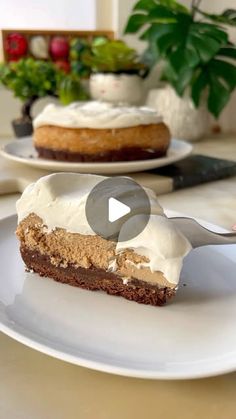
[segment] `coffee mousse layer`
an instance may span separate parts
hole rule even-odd
[[[174,296],[176,291],[176,286],[168,282],[162,273],[157,271],[153,272],[147,267],[137,268],[137,264],[148,263],[148,258],[137,254],[129,248],[120,254],[116,254],[116,243],[106,240],[99,236],[70,233],[63,229],[58,228],[49,232],[39,216],[31,214],[19,223],[16,233],[20,241],[20,248],[22,256],[28,270],[32,270],[40,275],[49,277],[59,282],[91,290],[101,290],[113,295],[119,295],[125,298],[142,303],[160,306],[166,303],[168,299]]]

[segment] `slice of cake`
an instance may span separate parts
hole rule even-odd
[[[190,251],[191,246],[187,239],[179,232],[165,216],[153,192],[145,189],[146,193],[150,197],[151,213],[148,223],[141,233],[126,242],[122,240],[123,233],[136,224],[141,222],[145,214],[137,213],[129,217],[122,222],[122,217],[118,233],[120,241],[115,242],[96,235],[87,221],[85,208],[87,199],[93,187],[106,178],[101,176],[61,173],[44,177],[27,187],[17,203],[18,221],[17,235],[20,241],[20,251],[27,269],[60,282],[91,290],[101,290],[113,295],[117,295],[141,303],[160,306],[175,295],[178,284],[184,256]],[[119,190],[119,200],[123,193]]]
[[[161,157],[166,154],[170,141],[170,132],[156,111],[145,107],[138,107],[116,106],[110,103],[92,101],[90,102],[80,102],[74,103],[68,106],[57,106],[53,104],[46,106],[42,113],[38,115],[34,121],[34,134],[33,138],[35,147],[38,152],[39,157],[64,161],[79,162],[106,162],[140,160]]]

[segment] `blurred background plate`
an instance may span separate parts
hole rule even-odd
[[[165,166],[183,159],[189,155],[192,151],[192,145],[182,140],[172,139],[168,152],[166,157],[154,159],[135,161],[127,162],[89,163],[79,163],[63,162],[38,158],[36,150],[34,148],[31,136],[11,142],[2,147],[0,154],[9,160],[24,164],[30,166],[52,171],[65,171],[96,174],[120,174],[138,172]]]

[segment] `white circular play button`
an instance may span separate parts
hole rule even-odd
[[[114,198],[109,198],[108,203],[108,220],[111,222],[117,221],[118,220],[131,212],[131,208],[125,204]]]
[[[132,179],[125,177],[116,177],[112,178],[108,178],[100,182],[93,188],[88,197],[86,203],[86,217],[89,224],[93,231],[98,235],[104,238],[116,241],[124,241],[132,239],[142,232],[148,222],[150,215],[150,203],[148,195],[144,189]],[[133,225],[132,230],[123,228],[122,231],[122,239],[120,239],[119,235],[121,228],[126,222],[129,219],[138,214],[143,214],[142,221]]]

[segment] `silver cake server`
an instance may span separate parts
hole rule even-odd
[[[232,232],[233,233],[216,233],[207,229],[201,225],[195,220],[191,218],[185,217],[172,217],[174,218],[169,218],[180,231],[187,237],[191,244],[193,248],[195,248],[207,245],[217,245],[232,244],[236,244],[236,233]]]

